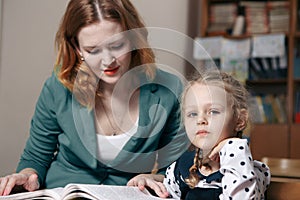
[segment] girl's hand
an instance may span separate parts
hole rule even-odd
[[[225,144],[230,140],[238,140],[241,138],[228,138],[221,141],[221,142],[214,147],[209,156],[209,159],[213,161],[220,162],[220,160],[219,153]]]
[[[39,187],[38,176],[36,172],[32,170],[25,170],[18,173],[16,173],[9,175],[0,178],[0,196],[5,196],[10,194],[12,190],[15,186],[19,185],[23,186],[23,188],[29,191],[33,191],[39,189]]]
[[[145,189],[146,186],[152,189],[159,197],[163,198],[167,198],[169,195],[169,194],[166,189],[162,182],[164,177],[163,175],[155,174],[139,174],[128,181],[127,186],[137,186],[141,191]]]

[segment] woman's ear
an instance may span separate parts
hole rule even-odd
[[[80,60],[83,61],[85,60],[82,53],[79,48],[76,48],[76,52],[80,55]]]
[[[235,129],[236,132],[241,131],[245,129],[247,125],[249,115],[248,117],[248,111],[245,109],[241,109],[239,113],[239,115]]]
[[[82,53],[78,47],[76,47],[76,51],[82,58]]]

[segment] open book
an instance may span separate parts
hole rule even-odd
[[[117,186],[105,185],[83,184],[68,184],[63,188],[59,188],[39,190],[32,192],[26,192],[14,194],[6,196],[0,196],[0,200],[30,200],[34,199],[53,200],[69,200],[79,199],[100,200],[158,200],[163,198],[156,197],[150,194],[150,192],[145,189],[144,191],[140,191],[139,188],[131,186]]]

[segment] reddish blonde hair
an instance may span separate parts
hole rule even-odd
[[[77,37],[81,29],[92,24],[99,23],[102,19],[116,22],[120,24],[124,31],[140,28],[138,29],[142,31],[135,31],[131,41],[136,48],[136,49],[131,52],[132,57],[130,67],[132,68],[136,66],[144,65],[146,74],[151,80],[155,75],[155,67],[146,64],[154,63],[155,57],[153,52],[148,46],[148,40],[147,42],[148,33],[137,11],[129,0],[70,0],[65,13],[63,17],[56,35],[55,41],[58,52],[55,67],[55,72],[60,82],[74,94],[79,102],[84,106],[93,107],[95,92],[99,86],[97,77],[90,68],[82,64],[81,57],[77,50],[79,46]],[[75,91],[74,85],[76,85],[76,89]]]

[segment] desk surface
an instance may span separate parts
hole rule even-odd
[[[284,183],[295,182],[299,182],[300,185],[300,178],[294,178],[280,177],[271,177],[271,183],[278,182]]]
[[[267,195],[267,199],[274,200],[299,200],[300,192],[300,179],[299,182],[286,182],[278,181],[280,182],[273,181],[273,177],[271,183],[266,193]]]
[[[300,180],[300,169],[291,168],[293,169],[286,168],[282,168],[278,167],[270,166],[271,174],[272,178],[273,176],[276,177],[280,177],[295,178],[299,178]]]

